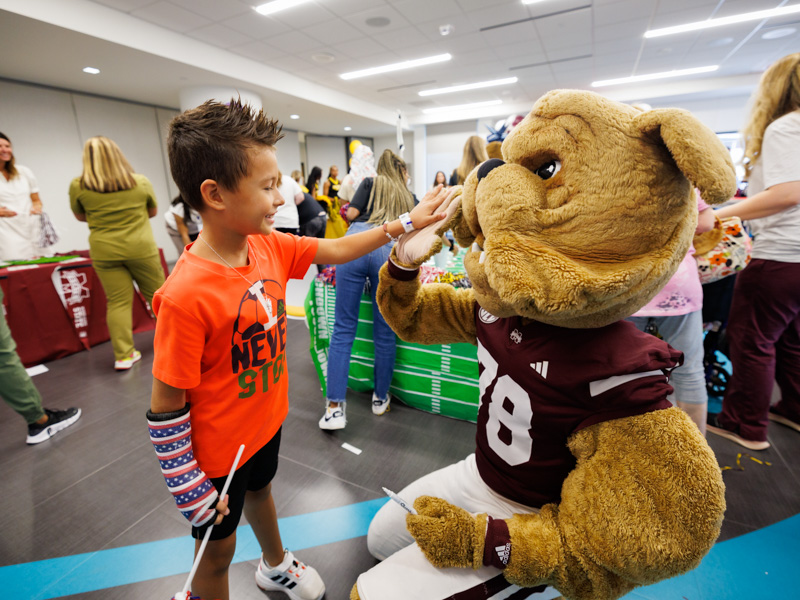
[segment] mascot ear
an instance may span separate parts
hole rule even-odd
[[[455,193],[461,196],[461,201],[458,209],[449,223],[449,227],[452,231],[456,241],[459,246],[469,248],[476,239],[475,235],[471,230],[469,225],[470,219],[477,222],[477,218],[475,208],[475,186],[461,185]],[[474,176],[471,172],[467,179],[467,181]]]
[[[729,152],[715,134],[687,111],[680,109],[670,108],[666,109],[654,109],[634,116],[633,126],[644,134],[659,137],[671,154],[679,169],[700,192],[701,197],[709,204],[721,203],[734,196],[736,189],[736,179],[735,172]]]
[[[475,237],[470,230],[467,224],[463,210],[463,207],[459,207],[451,222],[451,229],[458,245],[462,247],[469,247],[475,241]]]

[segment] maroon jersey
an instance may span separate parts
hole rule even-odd
[[[580,429],[601,422],[671,407],[667,397],[673,390],[668,381],[669,371],[682,363],[683,354],[655,337],[641,332],[629,322],[621,321],[598,329],[568,329],[536,322],[523,324],[519,317],[497,318],[477,306],[475,312],[478,344],[480,403],[478,418],[476,460],[481,477],[492,490],[506,498],[533,507],[559,501],[562,484],[577,462],[567,447],[567,438]]]

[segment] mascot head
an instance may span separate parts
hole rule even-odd
[[[472,247],[463,260],[479,304],[497,317],[517,315],[558,326],[574,328],[601,327],[637,312],[664,286],[688,251],[696,224],[695,187],[707,203],[720,203],[732,197],[736,189],[734,169],[727,149],[712,132],[689,113],[678,109],[657,109],[645,112],[589,92],[557,89],[540,98],[529,113],[502,144],[503,159],[491,159],[475,168],[464,183],[460,211],[452,228],[459,244]]]

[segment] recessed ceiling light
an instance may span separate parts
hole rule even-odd
[[[99,74],[100,72],[101,71],[97,68],[93,67],[85,67],[84,69],[83,67],[83,72],[90,74]]]
[[[441,36],[447,36],[451,34],[454,30],[454,26],[451,24],[444,24],[439,26],[439,32]]]
[[[352,129],[353,128],[349,126],[345,126],[347,127],[344,127],[344,131],[351,131]]]
[[[290,117],[290,119],[298,119],[301,117],[297,114],[291,114]]]
[[[365,23],[369,26],[374,27],[384,27],[390,24],[392,22],[389,18],[380,16],[382,17],[373,17],[366,19]]]
[[[724,37],[708,42],[706,45],[711,48],[722,47],[730,44],[734,42],[734,38],[730,37]]]
[[[502,100],[494,100],[472,103],[457,105],[424,109],[422,112],[426,114],[432,114],[457,110],[462,110],[503,104]]]
[[[778,39],[784,37],[794,34],[798,30],[793,27],[785,27],[783,28],[771,29],[762,34],[761,38],[768,40]]]
[[[320,52],[311,55],[312,59],[316,62],[322,64],[326,64],[334,61],[336,57],[332,54],[327,52]]]
[[[451,93],[460,91],[484,88],[512,84],[518,81],[518,77],[512,77],[500,79],[453,86],[444,88],[425,90],[418,92],[419,96],[430,96]]]
[[[547,0],[522,0],[522,4],[526,5],[540,3],[545,1]]]
[[[253,7],[256,11],[263,15],[268,15],[291,8],[309,1],[310,0],[276,0]]]
[[[347,80],[388,72],[400,70],[447,61],[452,59],[452,54],[446,53],[445,54],[437,55],[419,59],[412,60],[356,71],[340,74],[340,78]]]
[[[663,72],[627,77],[596,81],[591,83],[591,87],[602,87],[630,83],[683,76],[714,71],[718,69],[718,65],[709,66]]]
[[[722,26],[740,23],[748,21],[767,19],[776,16],[781,16],[800,12],[800,4],[796,5],[788,6],[773,9],[758,11],[702,21],[647,31],[644,35],[645,38],[650,38]]]

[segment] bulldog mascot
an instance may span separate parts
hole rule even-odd
[[[421,478],[397,493],[417,509],[412,515],[391,501],[375,516],[368,533],[369,552],[383,561],[359,577],[350,595],[353,600],[533,599],[612,600],[636,588],[695,569],[718,537],[725,507],[724,488],[717,460],[692,421],[668,401],[670,372],[682,363],[681,353],[623,320],[646,304],[670,278],[689,249],[696,223],[695,187],[709,204],[723,202],[734,194],[736,181],[729,153],[713,133],[683,109],[657,109],[644,112],[585,91],[557,90],[544,95],[502,145],[502,158],[481,163],[446,199],[447,220],[403,236],[382,272],[378,295],[382,315],[403,340],[425,344],[470,343],[478,346],[480,399],[475,453],[458,463]],[[442,246],[440,235],[449,228],[468,251],[463,262],[473,288],[460,290],[446,284],[419,285],[417,268]]]

